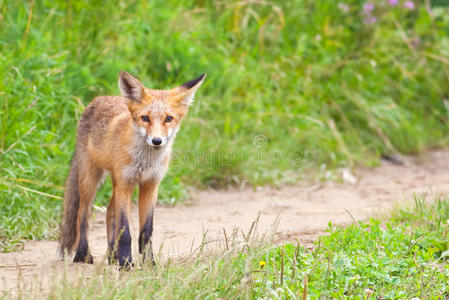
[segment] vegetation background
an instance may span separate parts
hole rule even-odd
[[[167,1],[52,1],[42,0],[16,1],[0,0],[0,189],[0,252],[18,249],[24,239],[55,238],[61,214],[63,187],[75,141],[76,125],[84,108],[96,95],[118,95],[117,78],[119,70],[126,70],[136,75],[150,88],[171,88],[206,72],[208,76],[177,138],[174,160],[160,192],[160,201],[174,203],[188,197],[188,187],[275,184],[298,180],[307,169],[322,169],[358,164],[375,165],[381,156],[399,153],[416,153],[429,148],[447,145],[449,128],[449,13],[446,1],[352,0],[337,1],[317,0],[266,1],[260,0],[220,1],[205,0]],[[106,204],[111,194],[108,182],[96,198],[99,205]]]

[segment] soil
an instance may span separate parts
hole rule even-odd
[[[449,191],[449,151],[432,151],[419,157],[405,157],[383,160],[381,166],[374,168],[359,168],[352,171],[345,169],[336,171],[338,180],[323,182],[302,181],[294,186],[285,186],[279,189],[270,187],[195,191],[191,202],[172,207],[158,206],[155,214],[153,242],[159,259],[187,256],[205,241],[210,245],[224,240],[223,230],[230,234],[236,227],[245,232],[259,216],[257,228],[259,233],[269,232],[277,222],[275,242],[282,242],[297,239],[304,245],[311,245],[318,235],[322,235],[329,222],[340,225],[345,225],[355,221],[362,220],[386,211],[394,206],[409,203],[413,200],[413,194],[438,194],[447,195]],[[62,262],[56,257],[57,241],[30,241],[24,244],[24,250],[11,253],[0,253],[0,293],[6,291],[16,294],[32,287],[45,288],[54,278],[54,274],[61,270],[65,270],[65,276],[76,276],[80,273],[90,273],[100,267],[105,260],[106,244],[105,212],[96,210],[93,214],[89,236],[90,247],[95,261],[94,265],[74,264],[69,261]],[[137,212],[134,208],[131,224],[133,239],[133,252],[137,253],[136,246],[137,234]]]

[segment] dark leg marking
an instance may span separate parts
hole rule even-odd
[[[82,218],[80,225],[80,238],[78,246],[73,262],[82,262],[86,263],[93,264],[93,258],[91,254],[90,253],[87,240],[87,219],[85,215]]]
[[[144,255],[143,256],[143,262],[148,254],[153,264],[155,264],[154,259],[152,245],[153,220],[153,213],[150,213],[139,235],[139,253]],[[149,246],[147,247],[148,242]]]
[[[119,266],[122,267],[132,266],[131,245],[132,238],[131,238],[128,218],[124,212],[121,212],[119,221],[118,242],[118,248],[117,252],[118,256]]]

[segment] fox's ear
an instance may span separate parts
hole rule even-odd
[[[118,85],[121,92],[122,96],[130,99],[136,101],[141,101],[143,96],[143,86],[138,79],[127,72],[123,71],[121,71],[119,75]]]
[[[176,97],[178,104],[182,105],[186,105],[188,106],[192,104],[194,99],[194,97],[196,90],[200,87],[203,82],[205,77],[206,77],[206,74],[203,74],[197,78],[187,82],[176,88],[177,92],[177,96]]]

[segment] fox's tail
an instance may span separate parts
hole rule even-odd
[[[71,164],[71,168],[65,184],[65,189],[63,210],[63,214],[60,233],[60,242],[59,255],[62,260],[66,254],[70,254],[75,246],[76,238],[76,228],[77,218],[80,200],[78,184],[78,177],[79,177],[77,165],[76,151],[72,159]]]

